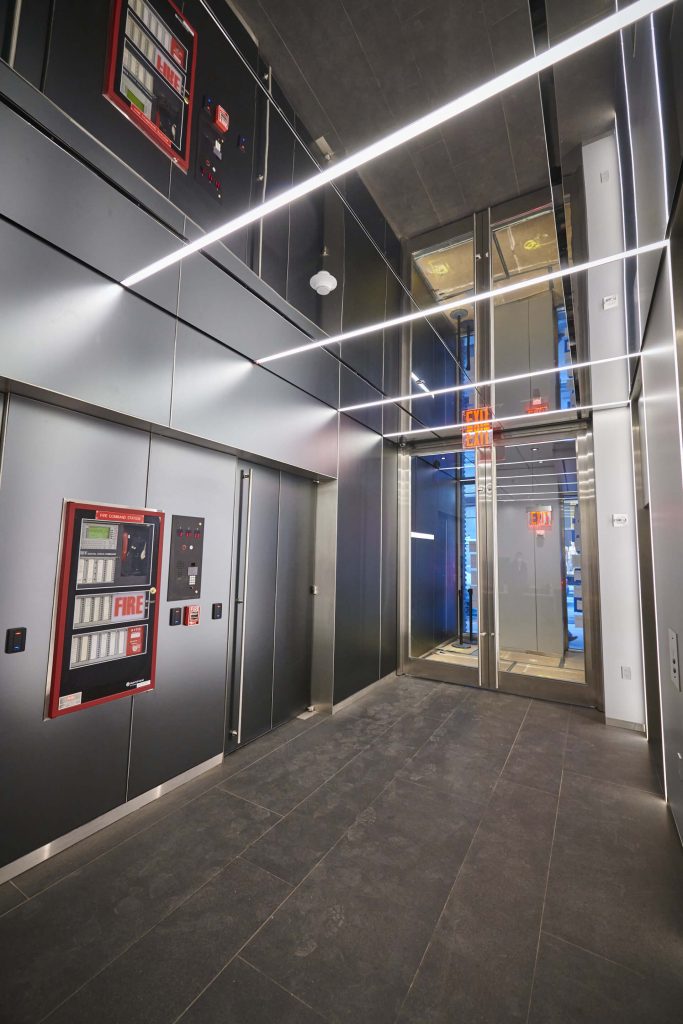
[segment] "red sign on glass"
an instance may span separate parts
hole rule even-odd
[[[552,509],[537,509],[535,510],[529,510],[528,517],[529,528],[533,530],[542,530],[550,528],[552,524]]]
[[[549,411],[550,406],[548,401],[540,397],[534,397],[526,407],[526,413],[531,414],[545,412]]]
[[[483,406],[465,410],[463,416],[464,427],[462,435],[463,447],[467,449],[472,449],[491,445],[493,434],[493,420],[491,407]]]

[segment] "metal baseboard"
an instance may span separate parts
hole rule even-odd
[[[221,753],[149,791],[113,809],[57,839],[0,868],[0,884],[17,876],[99,831],[222,763],[224,758]]]

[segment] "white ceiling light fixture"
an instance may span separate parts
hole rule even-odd
[[[635,2],[476,88],[395,131],[249,211],[229,221],[124,279],[123,286],[130,287],[195,253],[263,218],[358,168],[464,113],[623,29],[662,8],[670,5],[675,0],[637,0]]]
[[[318,295],[325,296],[331,293],[337,286],[337,280],[329,271],[322,269],[310,278],[310,285]]]
[[[427,396],[431,397],[474,390],[481,387],[495,386],[527,379],[566,372],[638,358],[641,353],[629,353],[600,359],[586,361],[517,374],[438,389],[431,391],[425,387],[423,394],[407,394],[370,402],[341,407],[339,411],[344,413],[379,406],[417,400]],[[411,377],[418,383],[417,375],[411,373]]]
[[[465,301],[471,305],[512,294],[543,284],[568,277],[633,257],[667,248],[669,243],[667,239],[592,260],[484,292],[464,296],[447,303],[438,304],[410,313],[310,342],[257,359],[257,364],[266,364],[287,357],[299,354],[333,344],[339,344],[363,337],[384,330],[446,313],[450,310],[459,306]]]
[[[568,410],[551,410],[539,413],[518,414],[487,419],[477,421],[476,426],[479,428],[489,424],[493,425],[508,422],[531,419],[537,421],[549,416],[556,416],[568,412],[585,412],[611,408],[623,407],[629,405],[628,401],[616,401],[612,402],[573,407]],[[445,430],[462,429],[473,424],[461,422],[459,423],[445,424],[393,432],[383,435],[386,439],[409,437],[419,434],[434,433]]]

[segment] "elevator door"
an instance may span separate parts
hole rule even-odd
[[[237,466],[235,525],[235,557],[232,592],[232,639],[230,653],[231,690],[226,719],[226,752],[253,739],[305,709],[310,702],[310,662],[314,536],[314,486],[311,481],[240,460]]]

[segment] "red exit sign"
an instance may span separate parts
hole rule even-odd
[[[483,406],[465,410],[463,417],[464,426],[462,437],[464,448],[471,449],[491,445],[493,434],[493,419],[491,407]]]
[[[529,510],[528,517],[529,528],[533,530],[541,530],[550,528],[552,524],[552,509],[538,509],[536,510]]]

